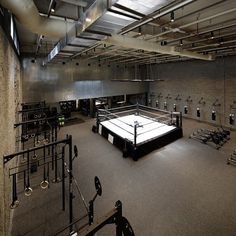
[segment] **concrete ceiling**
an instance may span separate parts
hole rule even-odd
[[[78,24],[75,28],[76,32],[62,39],[55,40],[45,37],[40,43],[41,48],[37,50],[38,42],[38,36],[30,32],[19,24],[17,24],[18,32],[21,43],[21,52],[25,55],[33,56],[37,52],[37,56],[42,56],[48,58],[47,63],[60,63],[61,61],[86,59],[97,63],[142,64],[163,63],[172,61],[185,60],[191,59],[191,55],[198,54],[203,57],[209,55],[213,58],[219,56],[236,55],[236,0],[198,0],[188,1],[184,0],[180,1],[164,0],[124,0],[110,1],[110,6],[89,24],[85,25],[84,18],[88,19],[88,11],[96,12],[92,7],[93,1],[81,1],[81,5],[86,4],[86,8],[78,5],[72,4],[74,0],[55,0],[56,4],[55,12],[50,12],[49,18],[58,17],[64,20],[65,18]],[[40,14],[47,15],[49,14],[51,0],[33,0]],[[115,42],[112,40],[113,35],[121,35],[126,38],[130,38],[139,39],[131,41],[137,44],[123,47],[121,43],[113,44],[107,42]],[[156,50],[150,51],[138,46],[139,41],[145,41],[150,43],[158,48],[162,47],[164,50]],[[182,53],[178,54],[169,54],[167,49],[171,47],[175,48],[175,51],[182,52],[186,50],[187,54]],[[56,45],[59,50],[51,59],[50,54]],[[171,11],[174,16],[174,21],[171,21]]]

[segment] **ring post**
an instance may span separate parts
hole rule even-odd
[[[73,159],[72,154],[72,138],[71,134],[68,138],[69,150],[69,223],[72,223],[73,219],[73,188],[72,184],[73,180],[72,171],[72,163]],[[72,232],[73,228],[72,224],[70,227],[70,232]]]
[[[139,114],[139,106],[138,102],[136,106],[137,112],[136,112],[138,116]]]
[[[182,112],[180,112],[180,117],[179,115],[180,123],[180,128],[182,128]]]
[[[65,210],[65,169],[64,165],[65,159],[64,161],[65,155],[65,148],[63,145],[62,150],[62,158],[61,156],[62,162],[62,208],[64,212]]]
[[[97,109],[96,120],[96,132],[98,132],[99,122],[99,113],[100,113],[99,109]]]
[[[137,142],[137,124],[135,124],[134,127],[134,147],[136,150]]]
[[[134,147],[133,160],[137,161],[137,130],[138,124],[135,124],[134,127]]]

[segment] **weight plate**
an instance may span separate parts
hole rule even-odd
[[[124,236],[135,236],[134,232],[130,224],[126,218],[124,217],[122,217],[122,232]]]

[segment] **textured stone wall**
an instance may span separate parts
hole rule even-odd
[[[229,114],[236,112],[236,86],[236,57],[225,57],[212,62],[200,61],[198,60],[173,63],[158,65],[152,67],[152,78],[164,80],[158,82],[150,83],[149,92],[152,106],[156,106],[156,100],[158,100],[161,108],[163,109],[165,100],[166,101],[168,110],[173,110],[173,104],[177,104],[177,110],[182,111],[187,104],[189,112],[187,116],[196,119],[217,124],[229,125],[228,118]],[[216,110],[216,121],[211,121],[211,114],[212,110]],[[196,109],[200,107],[201,116],[199,119],[196,115]],[[190,95],[192,102],[185,101]],[[175,100],[178,95],[181,100]],[[168,94],[172,98],[167,98]],[[214,106],[214,101],[217,105]],[[198,102],[202,99],[202,102]]]
[[[15,122],[17,122],[18,117],[17,116],[16,111],[20,105],[22,96],[21,75],[21,70],[20,63],[16,55],[4,33],[0,26],[0,132],[1,136],[0,147],[0,210],[0,235],[6,235],[6,236],[10,234],[10,219],[12,212],[9,208],[11,196],[11,185],[10,180],[8,174],[8,168],[14,164],[13,161],[4,168],[2,163],[3,155],[9,154],[15,152],[19,148],[15,138],[17,132],[13,126]]]

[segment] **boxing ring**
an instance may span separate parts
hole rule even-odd
[[[174,141],[183,136],[182,127],[182,114],[179,112],[169,112],[137,104],[137,105],[126,106],[110,109],[98,109],[96,122],[96,126],[93,127],[93,131],[97,132],[111,143],[123,151],[123,157],[131,156],[135,160],[144,155],[156,149],[166,145]]]

